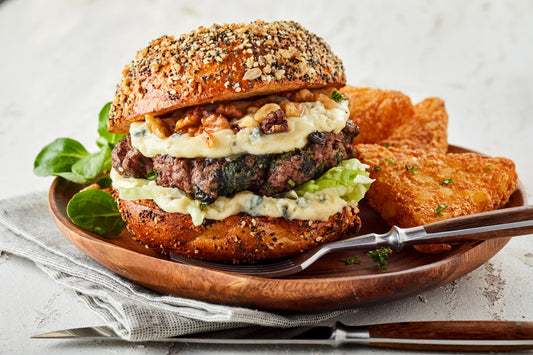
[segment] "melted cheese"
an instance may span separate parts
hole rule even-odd
[[[191,136],[187,134],[174,134],[167,138],[162,139],[149,132],[144,122],[132,123],[130,127],[131,138],[133,147],[137,148],[144,156],[151,157],[161,154],[168,154],[175,157],[186,158],[208,157],[213,158],[218,158],[241,154],[250,154],[257,155],[281,153],[304,147],[307,143],[307,136],[313,132],[331,132],[338,133],[344,128],[349,117],[348,100],[343,100],[337,104],[336,108],[326,109],[321,102],[310,102],[302,103],[306,111],[301,117],[288,117],[290,131],[268,135],[262,134],[258,127],[246,127],[235,133],[229,129],[221,130],[212,134],[213,138],[213,146],[209,148],[200,136]],[[249,114],[240,119],[245,122],[250,119],[253,114]]]
[[[125,178],[112,169],[111,174],[114,189],[118,189],[121,198],[126,200],[151,199],[162,209],[167,212],[174,212],[186,214],[190,214],[195,225],[201,224],[204,219],[220,220],[239,213],[246,213],[253,216],[284,217],[289,219],[308,220],[326,220],[332,215],[341,211],[346,205],[357,205],[357,201],[347,202],[337,195],[334,190],[323,190],[319,193],[309,194],[295,199],[260,196],[248,191],[242,191],[231,197],[220,197],[213,203],[201,209],[200,202],[189,198],[179,189],[159,186],[153,181],[143,179]]]

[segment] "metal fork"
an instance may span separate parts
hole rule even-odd
[[[384,234],[377,234],[373,233],[329,243],[296,256],[269,263],[253,264],[226,264],[189,258],[175,253],[170,253],[170,259],[177,262],[221,271],[246,275],[272,278],[286,276],[297,273],[305,269],[325,255],[335,251],[354,250],[373,250],[387,245],[393,250],[398,251],[407,246],[419,244],[444,243],[455,243],[486,240],[501,237],[509,237],[533,233],[533,205],[509,208],[449,219],[421,226],[410,228],[400,228],[394,225],[391,230]]]

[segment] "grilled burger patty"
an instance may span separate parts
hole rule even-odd
[[[152,158],[144,157],[132,144],[129,136],[116,145],[112,154],[113,168],[124,176],[144,178],[155,170],[157,176],[157,184],[161,186],[177,188],[185,192],[195,199],[208,203],[213,202],[218,196],[229,196],[239,191],[246,190],[262,195],[270,196],[290,190],[294,187],[319,176],[325,171],[337,165],[344,160],[357,157],[351,143],[358,133],[358,127],[350,123],[338,134],[331,133],[315,132],[308,137],[308,143],[304,148],[280,154],[254,155],[247,154],[233,157],[221,158],[178,158],[167,155],[158,155]]]

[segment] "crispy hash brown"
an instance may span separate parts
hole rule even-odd
[[[372,144],[391,145],[398,148],[420,149],[445,154],[448,147],[447,137],[448,115],[443,101],[439,98],[428,98],[412,106],[410,98],[404,94],[398,91],[367,88],[360,88],[347,85],[340,90],[350,101],[350,120],[360,127],[360,133],[354,142],[361,144]]]
[[[359,136],[355,138],[355,143],[377,143],[387,139],[393,134],[394,130],[411,120],[414,114],[413,106],[409,97],[398,91],[374,89],[368,88],[360,88],[347,85],[339,90],[344,95],[349,97],[350,120],[360,128],[360,132]]]
[[[391,145],[398,148],[420,149],[443,154],[447,152],[448,148],[447,133],[448,117],[443,100],[439,98],[427,98],[414,106],[414,115],[402,125],[394,129],[390,136],[383,139],[378,143],[385,145]]]
[[[514,163],[510,160],[505,158],[482,156],[474,153],[456,154],[445,154],[429,153],[419,150],[388,148],[379,145],[361,144],[356,146],[361,161],[369,165],[370,177],[375,179],[366,195],[369,205],[380,213],[382,217],[388,224],[403,227],[410,227],[422,225],[450,218],[492,210],[504,206],[517,186],[517,176]],[[428,252],[439,252],[450,248],[449,244],[436,246],[418,246],[417,250]]]
[[[365,196],[370,204],[389,224],[404,227],[410,227],[429,223],[444,219],[481,212],[497,208],[505,204],[518,184],[513,162],[507,159],[485,157],[474,154],[446,154],[448,147],[447,135],[448,117],[444,103],[440,98],[428,98],[413,106],[408,96],[396,91],[345,86],[340,91],[350,99],[350,120],[361,127],[361,132],[355,141],[360,160],[370,166],[371,177],[376,179]],[[414,246],[417,250],[427,253],[439,253],[451,249],[451,244],[429,244]]]

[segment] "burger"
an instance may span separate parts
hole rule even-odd
[[[253,262],[293,255],[336,239],[350,229],[359,229],[358,204],[371,182],[352,145],[359,130],[349,119],[348,101],[336,90],[346,84],[342,62],[332,52],[324,40],[294,22],[255,22],[247,24],[212,25],[178,37],[166,36],[160,37],[138,52],[134,60],[124,68],[110,111],[108,129],[112,133],[126,134],[126,138],[116,144],[112,153],[112,185],[121,215],[134,238],[148,247],[201,259],[229,262]]]

